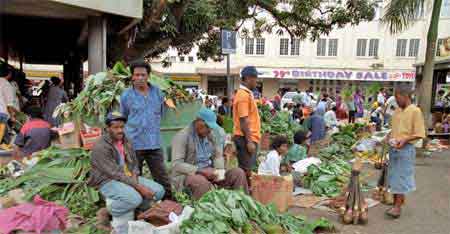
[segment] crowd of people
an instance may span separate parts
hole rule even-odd
[[[19,158],[29,156],[34,153],[50,146],[51,140],[57,135],[51,128],[61,125],[61,119],[52,115],[58,105],[69,101],[66,92],[62,87],[63,83],[63,79],[56,77],[51,77],[49,81],[45,81],[39,96],[33,96],[30,84],[17,85],[24,80],[24,76],[17,77],[17,72],[12,67],[5,63],[0,63],[0,143],[5,145],[14,144],[14,157]]]
[[[425,135],[423,120],[420,110],[411,103],[411,91],[405,88],[396,89],[395,96],[390,97],[381,88],[369,112],[365,111],[363,93],[358,90],[350,97],[330,97],[325,91],[319,98],[315,98],[311,91],[300,92],[286,105],[281,105],[282,91],[271,100],[260,97],[260,93],[256,91],[258,74],[256,68],[252,66],[244,67],[241,72],[241,84],[231,98],[225,97],[221,98],[221,105],[213,108],[210,102],[206,100],[193,122],[177,133],[172,140],[170,170],[166,167],[162,149],[160,122],[165,108],[164,94],[159,88],[148,83],[148,78],[151,72],[150,66],[144,62],[130,65],[132,86],[120,96],[120,111],[110,112],[106,118],[103,134],[92,149],[91,160],[91,168],[88,184],[98,189],[104,198],[113,218],[112,225],[117,234],[127,233],[128,221],[134,219],[135,209],[146,209],[153,200],[172,199],[173,191],[184,191],[196,200],[207,192],[215,188],[220,188],[241,190],[248,194],[251,190],[251,175],[256,171],[260,174],[279,176],[284,173],[291,173],[296,184],[300,183],[300,175],[292,171],[292,164],[313,154],[314,147],[319,149],[329,130],[333,130],[342,122],[355,122],[358,118],[369,117],[379,127],[392,119],[393,124],[392,131],[386,140],[390,142],[392,158],[390,178],[390,185],[395,195],[394,207],[387,212],[392,216],[399,217],[405,194],[415,189],[413,164],[414,150],[413,143]],[[51,127],[60,124],[59,120],[52,116],[55,107],[61,103],[67,101],[67,96],[61,88],[62,80],[53,77],[42,107],[33,106],[29,108],[30,119],[22,126],[15,142],[21,157],[30,155],[34,152],[49,147],[52,133]],[[291,120],[304,125],[306,130],[296,132],[291,140],[283,136],[276,136],[271,143],[271,151],[258,164],[257,157],[262,136],[258,104],[269,106],[273,112],[284,110],[290,112]],[[9,70],[2,69],[0,74],[1,78],[0,115],[3,128],[8,121],[14,121],[15,114],[20,110],[15,89],[9,83]],[[229,116],[233,122],[231,142],[225,143],[226,136],[222,127],[218,124],[223,116]],[[237,168],[226,170],[224,158],[230,153],[229,148],[231,144],[239,163]],[[148,167],[152,179],[144,178],[144,163]],[[289,145],[290,140],[295,144]]]

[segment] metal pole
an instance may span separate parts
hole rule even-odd
[[[232,97],[233,89],[233,81],[230,75],[230,54],[227,54],[227,94],[228,98],[230,98]]]

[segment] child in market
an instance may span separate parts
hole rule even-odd
[[[285,173],[289,173],[292,175],[293,179],[294,185],[302,187],[301,186],[301,173],[294,171],[292,165],[295,163],[308,157],[307,153],[307,149],[306,140],[307,139],[306,132],[300,130],[295,133],[293,138],[294,144],[290,147],[288,152],[287,154],[283,159],[281,164],[281,170],[282,174]]]
[[[258,174],[263,175],[267,175],[280,176],[280,168],[282,159],[288,152],[288,139],[284,136],[276,136],[273,140],[271,145],[272,149],[267,155],[263,161],[260,164],[258,168]]]

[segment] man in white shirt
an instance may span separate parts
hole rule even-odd
[[[395,96],[392,96],[387,99],[384,112],[384,125],[388,125],[390,122],[391,118],[395,111],[398,107],[398,105],[396,101]]]
[[[386,100],[385,99],[384,88],[381,88],[377,96],[377,101],[380,106],[384,105]]]
[[[6,63],[0,63],[0,143],[1,143],[5,134],[7,121],[12,118],[13,120],[15,116],[11,116],[8,110],[8,107],[15,107],[14,100],[15,102],[14,96],[15,90],[13,86],[8,82],[11,78],[11,71]]]

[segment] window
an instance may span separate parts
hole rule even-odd
[[[326,56],[326,41],[328,40],[324,39],[318,39],[317,46],[317,56]]]
[[[420,39],[410,39],[409,44],[409,57],[416,57],[418,54]]]
[[[329,39],[328,56],[337,56],[338,44],[338,39]]]
[[[256,54],[259,55],[264,55],[265,49],[265,39],[263,38],[257,38],[256,41]]]
[[[251,55],[254,54],[254,38],[246,38],[245,41],[245,54]]]
[[[317,43],[317,56],[327,56],[327,39],[319,39]],[[328,39],[328,56],[337,56],[338,44],[338,39]]]
[[[450,17],[450,0],[443,0],[442,3],[441,8],[440,17]]]
[[[256,54],[257,55],[264,55],[265,49],[265,39],[263,38],[256,38],[256,47],[255,44],[255,38],[246,38],[245,41],[245,54],[250,55]]]
[[[357,56],[366,56],[366,49],[367,39],[358,39],[357,42]]]
[[[369,52],[368,56],[371,57],[377,57],[378,55],[379,39],[370,39],[369,46]]]
[[[444,39],[438,39],[436,46],[436,56],[440,56],[440,48],[444,41]]]
[[[299,55],[300,53],[299,54],[300,50],[300,39],[293,39],[291,45],[291,55]]]
[[[281,38],[280,41],[280,55],[288,55],[289,47],[289,39],[283,38]]]
[[[189,56],[188,59],[189,62],[194,62],[194,57],[193,56]]]
[[[407,56],[406,55],[406,45],[408,40],[406,39],[397,39],[396,56],[401,57]]]
[[[179,58],[180,62],[185,62],[185,57],[184,56],[180,56]]]
[[[299,55],[300,47],[300,39],[294,39],[290,41],[289,39],[285,38],[281,38],[280,41],[280,55],[289,55],[289,50],[291,56],[298,55]]]

